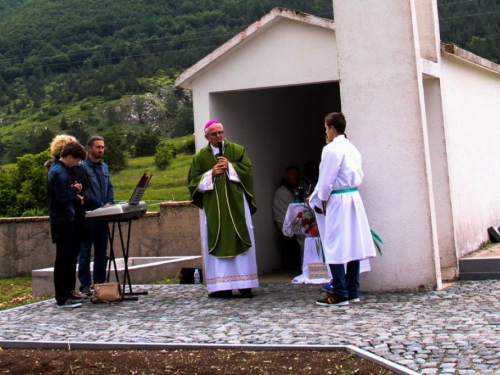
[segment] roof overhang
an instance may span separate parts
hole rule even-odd
[[[314,16],[309,14],[295,11],[285,8],[278,7],[273,9],[268,13],[229,40],[221,46],[199,61],[179,75],[175,82],[175,86],[191,90],[193,81],[211,64],[222,58],[227,53],[252,38],[260,31],[283,19],[287,19],[334,30],[334,22],[331,20]]]

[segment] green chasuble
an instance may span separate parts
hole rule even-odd
[[[214,189],[203,193],[198,192],[197,188],[204,174],[209,171],[217,164],[217,160],[209,144],[198,152],[193,158],[188,178],[188,187],[190,192],[191,202],[199,208],[204,209],[207,217],[208,252],[215,257],[222,258],[234,257],[247,252],[252,245],[245,218],[244,199],[248,202],[251,214],[255,213],[257,209],[253,189],[253,176],[252,165],[244,147],[234,143],[224,140],[224,155],[234,168],[241,182],[242,183],[231,182],[227,173],[215,179]]]

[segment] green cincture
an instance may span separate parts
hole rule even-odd
[[[331,195],[335,194],[339,194],[355,192],[358,191],[358,188],[351,188],[349,189],[333,190],[331,193]]]
[[[379,253],[382,254],[380,244],[384,244],[381,238],[372,230],[371,229],[371,233],[374,244]],[[356,188],[352,188],[348,189],[333,190],[330,195],[337,194],[349,193],[354,192],[359,190]],[[323,262],[324,260],[324,253],[323,255]]]

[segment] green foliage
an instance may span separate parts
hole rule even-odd
[[[86,130],[84,125],[82,121],[76,121],[76,120],[71,122],[67,127],[66,133],[76,138],[82,145],[86,145],[86,142],[90,136],[89,134]]]
[[[69,125],[65,116],[63,115],[61,118],[59,125],[60,129],[63,130],[63,131],[68,129]]]
[[[205,56],[251,23],[257,20],[277,5],[327,18],[333,18],[332,0],[282,0],[279,4],[271,0],[200,0],[163,2],[147,0],[82,0],[44,1],[0,0],[0,164],[15,162],[16,157],[33,152],[35,142],[34,129],[45,127],[55,133],[68,133],[67,128],[74,124],[78,126],[69,133],[84,143],[89,134],[102,134],[115,124],[126,133],[141,134],[144,124],[156,128],[160,137],[172,137],[193,133],[192,105],[189,93],[171,87],[177,74]],[[438,0],[441,41],[452,43],[493,61],[500,62],[500,26],[499,21],[500,0],[478,0],[472,1]],[[160,105],[151,112],[142,97],[149,92]],[[128,113],[123,102],[136,96],[136,106]],[[127,136],[124,148],[132,153],[136,152],[135,143]],[[132,112],[138,115],[138,124],[130,119]]]
[[[180,137],[185,135],[194,133],[194,122],[193,109],[189,107],[183,107],[178,111],[177,116],[176,122],[173,133],[173,137]]]
[[[438,0],[438,8],[441,40],[446,43],[454,44],[489,60],[500,63],[500,24],[499,20],[500,10],[500,1],[496,0],[459,1],[453,0]]]
[[[54,134],[48,127],[44,128],[40,134],[36,139],[33,146],[33,153],[37,154],[49,148],[51,142],[55,135]]]
[[[192,135],[180,138],[162,142],[169,151],[170,158],[168,172],[156,167],[153,156],[132,159],[129,164],[117,174],[112,175],[116,201],[127,201],[139,178],[144,173],[153,174],[153,178],[144,196],[151,210],[155,210],[160,202],[169,201],[182,201],[189,200],[189,193],[187,187],[187,174],[193,156],[178,151],[181,145],[195,142]],[[51,158],[48,150],[36,155],[28,154],[18,158],[17,163],[1,167],[0,172],[2,176],[0,180],[0,217],[6,217],[37,216],[46,215],[46,179],[47,169],[43,164]],[[120,132],[115,128],[112,134],[105,134],[106,151],[104,155],[109,157],[111,145],[115,136],[120,136]]]
[[[2,173],[3,177],[0,181],[0,216],[5,217],[13,217],[28,216],[33,213],[46,213],[46,182],[47,168],[43,165],[50,157],[50,152],[47,150],[36,155],[28,154],[17,158],[17,164],[2,168]]]
[[[176,158],[177,152],[177,146],[171,142],[165,141],[161,141],[158,145],[156,149],[155,157],[154,158],[155,164],[159,170],[165,170],[171,163],[172,159]]]
[[[160,138],[151,128],[147,128],[143,133],[138,136],[135,142],[135,156],[152,156],[156,153],[156,148],[160,141]]]
[[[169,201],[185,201],[189,200],[189,192],[187,188],[187,175],[192,159],[192,155],[178,154],[176,158],[172,160],[167,170],[161,170],[155,166],[154,157],[143,157],[130,160],[128,166],[117,174],[112,176],[115,195],[115,201],[127,201],[136,185],[138,180],[143,173],[153,174],[153,177],[143,198],[149,205],[148,211],[152,211],[158,208],[159,203]],[[171,142],[175,144],[184,139],[173,139]]]
[[[112,173],[116,173],[122,170],[126,166],[127,162],[126,154],[124,149],[125,141],[123,134],[117,126],[113,126],[103,137],[105,141],[105,151],[103,159],[106,163]]]
[[[213,1],[201,0],[164,2],[147,0],[102,0],[28,1],[0,0],[0,139],[6,146],[0,157],[0,163],[12,162],[16,157],[33,150],[23,146],[26,135],[37,125],[47,127],[56,133],[67,133],[67,127],[75,121],[82,123],[85,131],[91,134],[102,134],[111,126],[118,125],[127,133],[133,130],[137,135],[142,131],[127,113],[138,115],[139,124],[153,126],[160,131],[159,136],[175,136],[192,133],[191,106],[190,96],[179,89],[164,89],[173,84],[176,75],[219,46],[245,27],[261,17],[277,4],[272,0],[250,0]],[[285,0],[278,5],[331,18],[332,8],[331,0],[318,0],[307,2],[296,0]],[[105,109],[118,107],[117,102],[135,96],[137,105],[133,111],[123,106],[121,113]],[[152,93],[161,105],[152,112],[141,98],[147,92]],[[85,137],[73,133],[80,142],[85,142]],[[134,144],[130,143],[125,148],[130,149]]]
[[[195,144],[194,135],[183,141],[182,142],[179,146],[179,153],[183,153],[189,155],[194,155],[196,151]]]

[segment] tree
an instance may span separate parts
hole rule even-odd
[[[179,153],[183,153],[187,155],[191,155],[195,154],[196,151],[195,144],[194,136],[191,137],[183,141],[178,149]]]
[[[193,109],[189,107],[183,107],[178,111],[177,115],[173,133],[174,137],[179,137],[190,134],[194,134],[194,122]]]
[[[105,133],[104,137],[105,145],[105,151],[103,159],[107,163],[109,168],[111,172],[115,173],[120,171],[126,166],[127,162],[125,151],[125,139],[122,133],[117,126],[112,126],[109,131]]]
[[[67,131],[68,135],[71,135],[77,139],[80,143],[85,144],[87,140],[90,136],[88,132],[86,130],[82,121],[74,121],[68,126]]]
[[[33,146],[33,151],[36,155],[37,154],[48,149],[55,135],[54,134],[49,128],[45,127],[38,137],[36,139]]]
[[[158,144],[156,150],[155,159],[155,164],[159,170],[165,170],[171,163],[172,159],[174,159],[177,152],[175,145],[170,142],[164,140]]]
[[[68,129],[68,125],[69,127],[67,120],[65,116],[64,115],[61,117],[60,124],[59,122],[60,129],[64,131],[64,130]]]
[[[147,128],[143,133],[138,136],[135,145],[135,156],[151,156],[155,154],[156,148],[160,141],[159,136],[154,132],[153,132],[151,128]]]
[[[178,105],[177,100],[174,95],[170,94],[169,94],[164,101],[164,105],[165,111],[169,117],[175,117],[178,111]]]
[[[43,165],[50,157],[50,152],[47,150],[35,155],[31,154],[27,154],[17,158],[16,164],[7,168],[2,171],[3,176],[0,180],[0,216],[4,216],[15,217],[41,215],[46,214],[46,184],[47,168]]]

